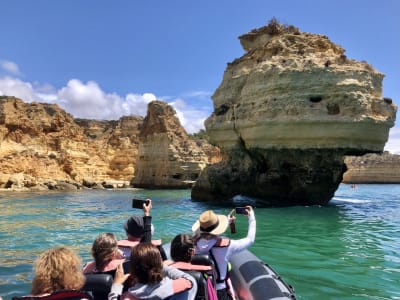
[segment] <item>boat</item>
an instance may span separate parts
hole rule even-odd
[[[241,300],[272,300],[297,299],[293,287],[285,282],[281,277],[272,267],[265,263],[248,250],[245,250],[231,257],[230,261],[231,265],[230,276],[236,295]]]
[[[230,276],[235,293],[238,299],[243,300],[276,300],[297,299],[293,287],[286,283],[277,272],[248,250],[245,250],[231,257],[231,265]],[[87,274],[85,287],[83,289],[92,293],[95,300],[106,299],[112,284],[112,276],[107,274]],[[208,298],[203,292],[200,296],[199,292],[197,299],[207,300]],[[170,243],[162,245],[168,255],[169,253]],[[205,283],[199,283],[199,286],[205,286]],[[199,279],[195,279],[199,282]]]

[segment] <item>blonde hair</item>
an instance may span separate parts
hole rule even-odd
[[[93,243],[92,248],[92,254],[95,260],[96,268],[98,271],[102,271],[103,267],[110,261],[113,259],[116,252],[118,248],[118,242],[114,234],[110,233],[103,233],[98,235]]]
[[[46,293],[52,293],[59,290],[65,289],[78,290],[84,286],[85,278],[82,269],[82,265],[80,257],[73,251],[64,247],[56,247],[46,251],[39,256],[35,263],[34,270],[35,268],[35,275],[33,279],[31,293],[34,295],[38,295]]]

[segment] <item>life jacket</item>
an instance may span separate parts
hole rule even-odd
[[[128,259],[129,259],[131,248],[136,246],[141,242],[139,241],[131,241],[126,239],[124,240],[120,240],[117,242],[118,246],[119,249],[123,252],[125,257]],[[162,240],[152,240],[151,243],[159,248],[162,246]]]
[[[219,266],[212,251],[213,248],[224,248],[229,246],[230,244],[230,239],[225,237],[219,237],[214,245],[209,251],[210,257],[213,261],[215,266],[215,270],[217,275],[216,282],[219,283],[226,282],[229,277],[229,265],[228,263],[226,275],[224,279],[221,279],[221,273],[219,267]]]
[[[226,274],[225,278],[221,279],[221,273],[220,268],[214,255],[212,250],[216,248],[221,248],[228,247],[230,244],[230,239],[226,237],[219,237],[214,245],[209,251],[210,258],[214,261],[216,274],[217,274],[216,281],[216,283],[225,283],[225,286],[228,293],[231,294],[232,298],[235,299],[236,297],[235,292],[233,289],[230,278],[230,264],[228,261],[227,267]]]
[[[73,290],[59,290],[49,295],[43,296],[31,296],[13,297],[12,300],[77,300],[86,299],[91,300],[93,299],[91,295],[83,291]]]

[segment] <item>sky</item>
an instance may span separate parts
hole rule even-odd
[[[0,0],[0,95],[13,95],[27,102],[37,101],[57,104],[75,117],[82,118],[115,120],[125,115],[146,115],[148,102],[161,99],[174,107],[183,126],[190,134],[204,128],[204,121],[213,111],[212,95],[221,82],[226,65],[245,53],[240,44],[238,37],[256,28],[264,26],[273,18],[284,24],[297,26],[301,31],[326,35],[333,42],[343,47],[348,58],[365,61],[385,75],[382,96],[391,98],[396,105],[400,104],[399,78],[400,68],[400,0],[282,0],[278,1],[258,0],[204,0],[200,1],[178,0],[148,0],[144,1],[124,0]],[[384,150],[400,154],[400,121],[391,130]]]

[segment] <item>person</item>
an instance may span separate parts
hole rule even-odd
[[[195,247],[193,239],[191,235],[187,234],[179,234],[175,236],[171,242],[170,251],[170,255],[174,262],[183,262],[190,263],[192,258],[195,253]]]
[[[175,268],[164,265],[158,248],[152,244],[147,242],[139,244],[132,249],[130,260],[130,274],[124,274],[123,268],[120,264],[117,269],[112,287],[108,297],[109,300],[123,299],[164,299],[172,297],[168,299],[194,299],[197,291],[197,285],[195,280],[189,275]],[[127,292],[122,294],[124,282],[128,279],[130,276],[132,280],[132,285]]]
[[[82,269],[82,265],[80,257],[73,251],[65,247],[56,247],[48,250],[41,254],[35,262],[34,267],[34,277],[32,281],[31,296],[38,297],[48,296],[62,290],[79,290],[84,286],[85,278]],[[89,297],[84,299],[91,299]]]
[[[150,214],[152,207],[152,203],[151,199],[146,199],[148,203],[143,204],[143,210],[144,214],[143,216],[137,215],[133,215],[124,223],[124,227],[126,235],[126,239],[120,240],[118,242],[118,247],[123,253],[126,258],[130,258],[131,249],[137,245],[142,242],[150,242],[157,246],[159,250],[163,260],[166,260],[167,258],[165,251],[162,246],[161,240],[152,240],[152,234],[154,230],[152,223],[152,217]]]
[[[110,274],[114,276],[117,266],[125,261],[124,255],[121,250],[118,249],[118,242],[114,234],[110,233],[102,233],[97,236],[93,243],[91,251],[94,261],[85,264],[83,270],[84,274],[97,273],[106,273]]]
[[[229,280],[228,265],[230,257],[235,254],[246,249],[254,243],[256,232],[256,222],[254,212],[251,206],[246,206],[246,211],[249,222],[248,232],[246,237],[238,240],[231,240],[221,236],[226,230],[230,222],[234,222],[235,218],[233,215],[234,209],[230,212],[229,216],[215,214],[213,210],[208,210],[202,213],[197,221],[193,224],[192,229],[195,238],[195,254],[209,254],[215,263],[217,275],[217,286],[216,284],[218,300],[233,299],[234,296],[232,287],[229,286]]]
[[[193,237],[188,234],[178,234],[172,239],[170,247],[170,255],[173,261],[169,265],[179,269],[188,273],[196,279],[198,287],[197,298],[202,299],[217,299],[215,288],[215,279],[216,277],[212,262],[206,257],[200,256],[195,258],[195,247]]]

